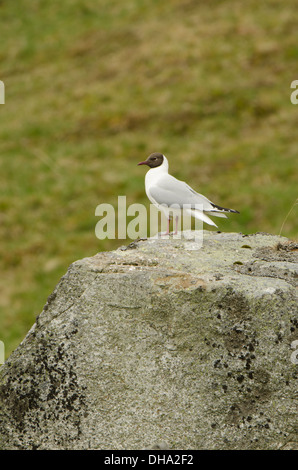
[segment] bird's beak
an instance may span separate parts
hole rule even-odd
[[[141,161],[143,162],[139,162],[138,165],[147,165],[148,164],[147,161]]]

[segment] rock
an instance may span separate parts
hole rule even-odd
[[[286,449],[297,447],[297,356],[291,346],[298,338],[297,293],[298,246],[287,239],[266,234],[246,235],[203,231],[203,245],[193,237],[194,232],[184,233],[182,238],[140,240],[112,252],[105,252],[73,263],[50,296],[43,310],[24,340],[0,369],[0,449],[149,449],[153,448],[182,449]]]

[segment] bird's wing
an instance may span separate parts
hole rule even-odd
[[[204,196],[196,192],[188,185],[184,182],[177,179],[170,175],[164,175],[158,179],[157,183],[149,188],[148,193],[158,204],[162,204],[168,206],[183,208],[183,205],[187,205],[193,209],[197,209],[205,211],[211,211],[213,207],[210,201]]]

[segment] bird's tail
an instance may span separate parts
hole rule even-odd
[[[197,210],[187,209],[186,212],[196,218],[203,221],[204,222],[210,225],[217,227],[217,226],[206,214],[199,210]]]
[[[207,214],[211,216],[214,216],[222,218],[227,218],[227,215],[223,212],[215,211],[215,210],[213,211],[205,211],[205,214]]]

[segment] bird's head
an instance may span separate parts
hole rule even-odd
[[[146,160],[139,163],[137,164],[140,165],[146,165],[150,167],[151,168],[155,168],[163,164],[164,158],[165,158],[163,154],[156,152],[154,153],[152,153]]]

